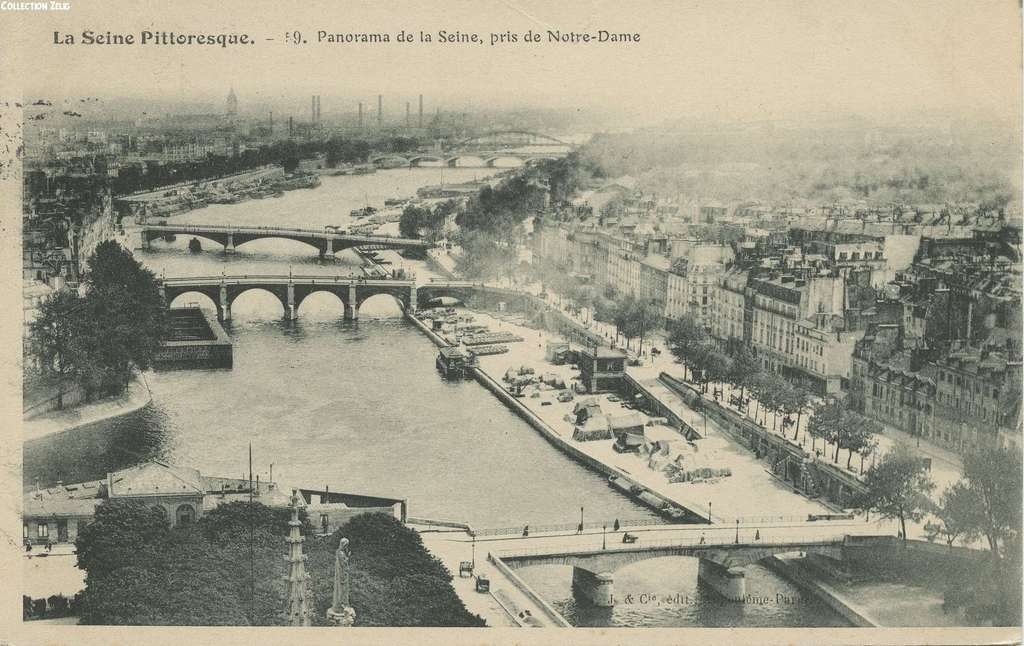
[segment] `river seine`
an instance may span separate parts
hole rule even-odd
[[[467,522],[481,528],[578,522],[581,505],[587,521],[652,518],[651,512],[610,488],[603,477],[568,459],[475,382],[444,382],[434,369],[435,347],[399,315],[396,303],[384,295],[367,301],[357,323],[341,321],[341,304],[332,295],[316,294],[303,301],[296,323],[283,322],[280,303],[271,294],[247,291],[235,303],[229,333],[234,342],[234,369],[159,372],[148,375],[154,403],[136,413],[24,444],[24,484],[82,481],[155,457],[200,469],[204,474],[234,477],[246,474],[248,447],[251,442],[255,472],[284,484],[408,498],[410,515]],[[847,624],[826,606],[759,566],[748,567],[747,590],[769,603],[727,603],[697,583],[696,559],[645,560],[616,572],[616,597],[633,599],[606,610],[573,599],[569,568],[541,567],[521,569],[521,575],[578,626],[839,626]],[[198,210],[182,217],[191,222],[319,226],[346,222],[348,212],[367,203],[381,205],[385,197],[411,195],[417,186],[440,182],[439,169],[385,171],[366,176],[327,178],[319,189],[289,192],[285,197]],[[304,272],[337,273],[346,263],[317,265],[315,251],[301,244],[276,240],[252,242],[230,258],[211,248],[196,256],[184,250],[187,240],[179,239],[139,255],[149,266],[170,276],[230,273],[278,273],[298,264]],[[445,181],[464,181],[483,174],[477,170],[445,170]]]

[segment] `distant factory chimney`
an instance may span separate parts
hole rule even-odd
[[[311,123],[314,124],[316,123],[316,113],[317,107],[316,105],[317,99],[316,95],[311,95]]]
[[[269,111],[269,129],[272,135],[273,131],[273,110]]]
[[[421,93],[419,96],[418,125],[418,127],[421,128],[423,127],[423,96]]]
[[[407,100],[406,105],[406,126],[407,128],[411,127],[411,104]]]
[[[288,124],[288,134],[290,138],[293,135],[294,129],[293,117],[289,115]]]
[[[378,106],[377,115],[378,127],[382,127],[382,95],[378,95]]]
[[[358,106],[358,127],[362,129],[363,123],[363,103],[359,101]]]

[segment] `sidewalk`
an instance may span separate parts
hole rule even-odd
[[[129,384],[127,392],[118,397],[56,411],[48,412],[23,422],[23,441],[30,441],[52,434],[62,432],[111,418],[134,412],[150,404],[152,396],[144,375],[136,372]]]

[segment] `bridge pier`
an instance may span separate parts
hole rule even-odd
[[[285,308],[285,319],[289,321],[295,321],[297,316],[295,301],[294,283],[289,282],[287,286],[287,302]]]
[[[228,297],[226,286],[221,285],[219,292],[221,322],[226,322],[231,320],[231,306]]]
[[[735,601],[742,601],[746,594],[745,579],[745,573],[742,568],[734,567],[728,567],[707,559],[699,558],[698,580],[703,581],[725,598]]]
[[[574,566],[572,586],[575,591],[585,597],[593,604],[600,607],[614,607],[614,576],[610,573],[594,573],[582,568]]]
[[[417,288],[414,284],[410,289],[410,295],[409,299],[408,308],[410,312],[414,313],[418,310],[417,293]]]
[[[139,231],[140,241],[140,248],[143,250],[148,250],[150,247],[150,240],[147,233],[144,229]]]
[[[357,291],[355,283],[350,283],[348,290],[348,299],[345,305],[345,319],[353,321],[358,320]]]
[[[235,253],[234,241],[233,240],[233,234],[229,233],[227,236],[227,241],[225,247],[225,253],[231,254]]]

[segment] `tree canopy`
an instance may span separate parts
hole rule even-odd
[[[83,624],[160,625],[279,625],[283,623],[285,559],[289,509],[271,509],[259,503],[238,502],[222,505],[206,513],[197,523],[171,528],[162,513],[137,501],[107,500],[98,507],[94,522],[82,529],[77,542],[79,566],[87,571],[81,618]],[[483,619],[468,612],[451,586],[451,573],[424,548],[418,534],[390,516],[379,514],[358,515],[330,537],[313,537],[302,513],[307,572],[311,575],[313,625],[327,625],[326,612],[332,601],[335,554],[341,535],[350,539],[351,599],[357,626],[483,626]],[[250,543],[254,562],[250,567]]]
[[[928,497],[935,485],[928,474],[925,460],[901,445],[885,454],[875,465],[866,472],[864,481],[866,490],[858,502],[859,507],[877,511],[882,517],[899,520],[902,537],[906,538],[906,520],[917,522],[921,520],[932,504]]]
[[[148,369],[161,343],[168,333],[167,312],[154,275],[115,241],[100,243],[87,262],[87,290],[84,297],[72,292],[62,292],[44,302],[39,309],[39,316],[30,326],[32,344],[44,367],[62,379],[73,377],[83,388],[88,399],[97,394],[113,394],[125,388],[133,368]]]

